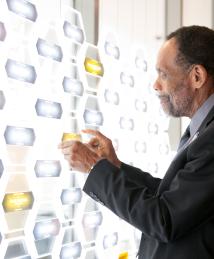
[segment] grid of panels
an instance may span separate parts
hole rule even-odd
[[[120,254],[127,252],[134,258],[138,248],[140,236],[139,231],[124,222],[83,193],[82,188],[87,176],[70,170],[57,147],[63,132],[79,133],[80,129],[87,128],[99,129],[111,138],[120,158],[128,163],[138,166],[159,176],[164,172],[166,163],[171,157],[168,136],[168,119],[163,115],[151,89],[153,74],[153,61],[147,51],[140,49],[133,49],[133,58],[126,64],[121,61],[120,50],[115,37],[112,33],[100,40],[98,46],[91,45],[86,40],[81,14],[70,5],[50,1],[0,0],[0,72],[1,76],[0,97],[0,190],[1,194],[0,219],[0,250],[5,259],[14,258],[41,258],[46,259],[59,258],[63,259],[72,258],[97,259],[118,258]]]

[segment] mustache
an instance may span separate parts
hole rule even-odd
[[[170,100],[170,96],[167,94],[158,94],[156,95],[160,100],[163,99],[161,100],[165,99]]]

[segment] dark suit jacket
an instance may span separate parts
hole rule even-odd
[[[92,170],[88,177],[83,190],[96,200],[102,203],[116,214],[143,232],[139,252],[139,259],[214,259],[214,107],[208,115],[200,127],[198,137],[179,153],[171,163],[163,179],[155,178],[141,170],[123,163],[120,170],[105,159],[98,162]]]

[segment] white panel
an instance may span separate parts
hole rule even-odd
[[[212,27],[212,0],[196,0],[198,1],[193,0],[189,0],[187,1],[183,1],[183,25],[185,26],[194,25],[201,25],[209,27]]]

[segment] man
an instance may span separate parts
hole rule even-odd
[[[169,35],[158,54],[156,67],[158,74],[154,87],[165,112],[175,117],[186,116],[192,119],[184,137],[182,138],[178,152],[169,167],[163,179],[155,178],[139,169],[121,162],[116,155],[111,141],[99,132],[91,130],[83,131],[95,136],[87,145],[74,141],[63,142],[60,146],[65,157],[73,169],[89,173],[83,190],[94,199],[102,203],[120,217],[142,231],[142,235],[139,253],[139,259],[214,259],[214,253],[214,135],[214,31],[205,27],[197,26],[191,26],[181,28]]]

